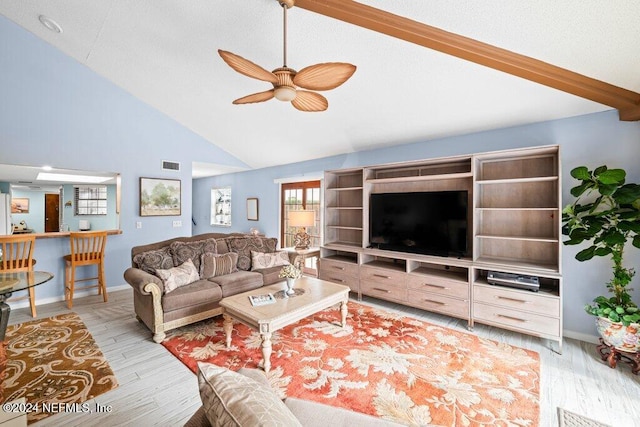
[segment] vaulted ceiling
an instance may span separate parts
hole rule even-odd
[[[422,46],[414,32],[426,25],[536,59],[587,77],[559,73],[566,86],[577,82],[590,91],[596,79],[626,102],[622,118],[638,120],[639,110],[631,108],[640,89],[640,2],[633,0],[489,0],[480,2],[441,0],[360,0],[359,4],[347,0],[302,0],[288,12],[288,65],[298,70],[315,63],[340,61],[355,64],[358,70],[344,85],[322,94],[330,101],[327,112],[305,113],[277,100],[247,105],[232,105],[233,99],[272,88],[270,84],[235,73],[217,54],[217,49],[229,50],[271,71],[283,65],[282,9],[276,0],[191,0],[187,2],[147,0],[131,2],[66,0],[43,2],[32,0],[5,0],[0,3],[0,13],[145,102],[255,168],[265,167],[368,149],[590,113],[619,107],[605,98],[587,99],[544,85],[560,76],[554,71],[535,82],[512,75],[513,63],[504,72]],[[400,21],[398,32],[408,34],[405,41],[379,32],[390,24],[345,19],[352,7],[361,15],[358,4],[389,12],[416,22]],[[48,30],[38,19],[43,14],[62,26],[61,34]],[[456,54],[447,45],[440,50]]]

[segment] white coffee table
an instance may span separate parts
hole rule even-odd
[[[341,326],[345,327],[348,310],[347,305],[350,287],[310,277],[302,277],[297,279],[294,288],[301,294],[286,298],[278,298],[275,303],[261,306],[252,306],[249,295],[261,295],[269,293],[275,294],[287,288],[285,282],[259,288],[254,290],[223,298],[219,303],[224,309],[224,319],[223,326],[226,336],[226,346],[230,348],[233,319],[259,331],[262,341],[263,368],[265,372],[269,372],[271,366],[270,359],[272,350],[271,337],[273,332],[334,305],[340,303],[341,319]]]

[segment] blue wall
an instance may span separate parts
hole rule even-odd
[[[626,169],[628,174],[627,182],[640,182],[640,122],[620,122],[615,111],[600,113],[560,120],[502,129],[361,152],[287,165],[210,178],[194,180],[193,191],[193,216],[198,219],[198,226],[194,228],[194,233],[221,231],[221,227],[208,226],[210,196],[209,192],[212,187],[231,186],[233,195],[232,208],[232,231],[246,231],[255,226],[270,236],[278,236],[279,186],[274,180],[311,174],[319,171],[377,164],[544,145],[558,144],[561,148],[563,199],[563,205],[573,201],[568,191],[576,184],[568,172],[579,164],[595,167],[603,164]],[[575,254],[584,247],[563,247],[562,261],[564,280],[564,330],[574,337],[594,336],[594,318],[584,313],[583,307],[596,296],[606,292],[604,284],[609,280],[611,273],[609,261],[605,259],[598,259],[588,263],[580,263],[574,259]],[[260,219],[259,223],[246,221],[245,197],[258,197],[260,205]],[[627,266],[640,266],[640,251],[628,249],[626,259]],[[640,288],[640,278],[635,278],[635,288]],[[636,289],[635,300],[640,302],[640,292]]]
[[[246,168],[244,163],[185,128],[5,18],[0,15],[0,163],[39,166],[44,164],[59,168],[120,172],[122,177],[121,235],[109,236],[106,251],[107,283],[110,287],[124,285],[123,272],[130,264],[130,250],[134,246],[183,235],[191,235],[191,165],[193,160]],[[182,180],[182,215],[178,217],[139,217],[139,177],[169,178]],[[64,264],[61,257],[70,250],[67,238],[37,239],[35,252],[38,268],[55,274],[54,280],[36,288],[37,301],[63,296]],[[178,172],[161,170],[161,160],[179,161],[183,168]],[[181,219],[182,228],[172,228],[172,222]],[[142,222],[142,229],[135,229],[136,220]]]

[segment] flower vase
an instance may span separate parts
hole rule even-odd
[[[295,292],[293,288],[294,287],[295,279],[291,278],[286,278],[287,289],[286,289],[285,293],[288,295],[293,295]]]

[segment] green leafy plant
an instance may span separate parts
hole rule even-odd
[[[620,322],[627,326],[632,323],[640,323],[640,312],[636,303],[632,301],[629,285],[635,274],[635,269],[623,267],[623,255],[626,244],[631,240],[633,247],[640,248],[640,184],[625,184],[626,172],[621,169],[609,169],[605,166],[601,166],[592,171],[583,165],[571,170],[571,176],[582,182],[571,189],[571,194],[577,199],[563,209],[563,224],[562,233],[570,238],[564,245],[577,245],[587,241],[592,245],[577,253],[575,257],[578,261],[587,261],[596,256],[611,257],[613,264],[613,277],[605,286],[614,295],[609,298],[602,296],[596,297],[591,304],[585,306],[585,310],[590,314],[607,318],[615,322]]]

